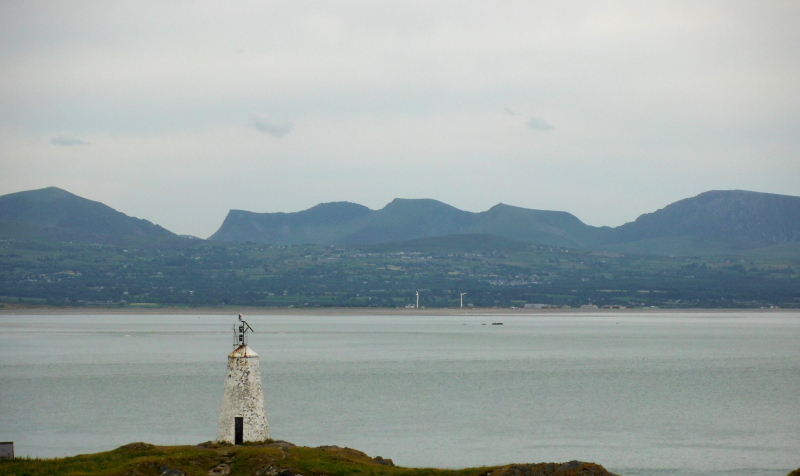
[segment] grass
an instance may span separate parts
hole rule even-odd
[[[318,476],[374,476],[385,475],[408,476],[477,476],[486,474],[488,468],[477,468],[458,470],[442,470],[427,468],[404,468],[382,464],[362,452],[347,448],[329,447],[311,448],[291,446],[285,443],[267,442],[238,446],[211,443],[195,446],[160,447],[143,443],[133,443],[108,452],[55,459],[19,458],[6,460],[0,459],[0,476],[73,476],[96,475],[121,476],[158,476],[172,470],[189,476],[214,474],[214,470],[228,469],[231,476],[244,475],[279,476],[288,470],[291,475]]]
[[[143,443],[133,443],[108,452],[64,458],[48,459],[19,458],[7,460],[0,459],[0,476],[83,476],[88,475],[111,476],[207,476],[290,476],[486,476],[497,469],[496,476],[549,476],[555,474],[559,476],[615,476],[596,464],[571,462],[569,471],[552,472],[560,463],[517,465],[460,469],[410,468],[395,466],[389,461],[379,457],[373,458],[357,450],[332,446],[313,448],[295,446],[289,443],[268,441],[237,446],[209,442],[195,446],[160,447]]]
[[[248,443],[238,446],[210,442],[195,446],[160,447],[144,443],[132,443],[108,452],[53,459],[24,458],[0,459],[0,476],[85,476],[89,475],[108,476],[225,476],[475,476],[522,476],[615,476],[597,464],[585,462],[521,464],[460,469],[410,468],[400,467],[378,457],[374,458],[354,449],[331,446],[312,448],[295,446],[285,442]],[[788,476],[800,476],[799,468]]]

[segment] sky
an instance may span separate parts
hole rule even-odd
[[[502,1],[241,1],[231,2],[175,1],[56,2],[1,0],[0,17],[0,194],[56,186],[180,233],[206,238],[218,229],[230,208],[258,212],[295,212],[323,202],[350,201],[378,210],[395,198],[432,198],[474,213],[498,204],[570,212],[589,225],[617,226],[676,201],[710,190],[739,189],[800,196],[800,1]]]

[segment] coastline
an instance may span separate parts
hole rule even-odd
[[[122,315],[195,315],[214,315],[227,316],[241,313],[247,315],[297,315],[326,316],[356,315],[360,316],[375,315],[412,316],[416,315],[435,316],[488,316],[503,315],[512,316],[562,314],[655,314],[703,314],[724,313],[729,314],[760,313],[767,314],[800,312],[798,309],[781,308],[777,309],[747,308],[685,308],[677,309],[655,308],[597,309],[571,308],[554,308],[542,309],[520,308],[398,308],[362,307],[304,307],[300,308],[208,307],[189,308],[185,307],[133,307],[119,308],[87,307],[10,306],[1,306],[0,315],[99,315],[103,314]]]

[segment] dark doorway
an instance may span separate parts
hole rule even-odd
[[[235,444],[240,446],[243,442],[243,417],[235,417]]]

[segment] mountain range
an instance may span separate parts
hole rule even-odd
[[[218,231],[208,239],[213,241],[250,242],[288,245],[305,243],[324,244],[375,244],[463,234],[491,235],[534,244],[598,250],[663,254],[691,254],[730,253],[785,244],[796,244],[800,239],[800,197],[735,190],[731,191],[711,191],[676,202],[660,210],[641,216],[634,221],[615,228],[589,226],[567,212],[529,209],[500,204],[480,213],[467,212],[431,199],[396,199],[380,210],[372,210],[361,205],[345,202],[324,203],[307,210],[294,213],[256,213],[232,209]]]
[[[618,227],[593,227],[566,212],[529,209],[500,204],[480,213],[464,211],[433,199],[395,199],[379,211],[349,202],[323,203],[304,211],[292,213],[259,213],[231,209],[218,231],[207,240],[221,242],[250,242],[279,245],[312,244],[337,245],[372,245],[435,238],[438,246],[451,235],[482,235],[531,244],[614,252],[685,255],[735,253],[770,247],[788,248],[792,254],[800,254],[800,197],[737,190],[729,191],[711,191],[676,202]],[[130,217],[101,203],[85,199],[55,187],[15,193],[0,197],[0,237],[72,240],[118,244],[126,242],[173,244],[189,241],[149,221]]]

